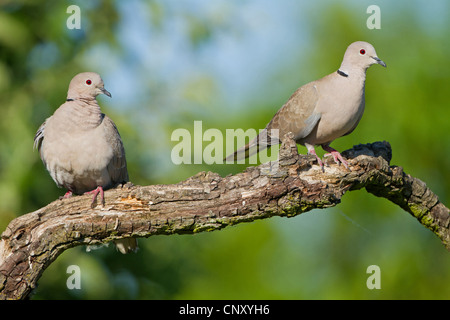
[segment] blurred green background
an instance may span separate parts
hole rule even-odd
[[[359,39],[372,43],[389,68],[374,66],[367,72],[365,116],[353,133],[334,142],[332,146],[342,151],[356,144],[387,140],[393,147],[393,164],[402,166],[406,172],[425,181],[448,207],[450,198],[450,107],[448,96],[450,85],[450,3],[446,1],[316,1],[272,0],[44,1],[4,1],[0,2],[0,152],[0,231],[17,216],[39,209],[65,193],[52,182],[32,144],[37,127],[65,100],[69,81],[78,72],[93,71],[100,73],[113,98],[98,97],[101,107],[117,124],[125,145],[131,181],[138,185],[176,183],[204,170],[218,172],[223,176],[243,171],[246,165],[173,165],[169,154],[176,143],[169,140],[176,127],[192,130],[194,120],[203,120],[203,129],[261,129],[299,86],[337,70],[347,45]],[[346,194],[338,207],[322,210],[316,210],[291,218],[273,218],[197,235],[156,236],[139,240],[140,252],[124,256],[117,253],[113,245],[89,252],[80,246],[64,252],[44,273],[32,298],[37,299],[450,299],[450,254],[433,234],[395,205],[361,190]],[[81,269],[81,290],[68,290],[66,268],[77,264]],[[381,270],[381,290],[368,290],[366,268],[377,264]],[[366,25],[368,6],[374,4],[381,8],[381,29],[369,30]],[[65,24],[70,15],[66,10],[73,3],[81,8],[81,29],[68,29]]]

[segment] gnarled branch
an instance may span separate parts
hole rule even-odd
[[[403,172],[402,167],[390,166],[391,150],[389,143],[383,142],[355,146],[342,154],[349,160],[350,171],[327,160],[325,172],[315,165],[315,157],[298,155],[297,147],[289,134],[283,141],[278,161],[247,168],[244,172],[222,178],[217,173],[201,172],[185,181],[172,185],[135,186],[129,184],[105,192],[105,206],[98,205],[92,208],[90,196],[79,196],[55,201],[40,209],[14,219],[2,234],[0,242],[0,299],[21,299],[26,297],[36,285],[37,281],[47,266],[55,260],[58,255],[69,248],[80,245],[91,245],[128,237],[147,237],[157,234],[194,233],[219,229],[235,224],[275,216],[294,216],[312,209],[332,207],[339,203],[343,194],[348,191],[364,188],[369,192],[392,201],[417,218],[419,222],[437,235],[446,248],[450,250],[450,210],[444,206],[424,182]]]

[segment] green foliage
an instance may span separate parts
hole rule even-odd
[[[366,25],[368,3],[317,1],[307,4],[289,1],[255,1],[237,2],[215,1],[126,1],[88,1],[36,1],[8,1],[0,6],[0,192],[0,231],[15,217],[36,210],[63,195],[65,191],[56,187],[32,147],[34,133],[42,122],[64,101],[69,81],[76,73],[91,70],[101,73],[114,99],[99,98],[102,108],[116,122],[125,144],[131,180],[136,184],[176,183],[202,170],[213,171],[225,175],[242,171],[246,165],[175,165],[170,161],[171,133],[178,128],[192,129],[194,120],[203,120],[203,129],[262,129],[298,86],[337,70],[347,45],[357,39],[373,43],[378,54],[388,65],[387,69],[374,66],[368,70],[366,86],[366,111],[358,128],[352,134],[334,142],[332,146],[342,151],[356,144],[385,140],[391,143],[393,150],[392,164],[403,166],[406,172],[423,180],[448,205],[450,192],[449,81],[450,32],[448,3],[443,0],[415,6],[406,1],[379,3],[382,16],[381,30],[369,30]],[[66,251],[44,272],[34,295],[35,299],[345,299],[447,299],[450,294],[450,256],[434,235],[397,206],[361,190],[349,192],[337,208],[311,211],[294,218],[276,218],[230,227],[224,230],[194,235],[157,236],[139,240],[141,250],[138,254],[122,256],[111,246],[90,252],[77,248]],[[71,4],[79,5],[82,12],[82,30],[66,29],[67,7]],[[77,265],[81,268],[82,290],[69,290],[66,286],[68,265]],[[381,290],[366,289],[367,267],[374,264],[381,268]]]

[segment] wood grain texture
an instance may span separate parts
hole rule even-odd
[[[74,246],[97,244],[128,237],[147,237],[157,234],[170,234],[193,233],[216,230],[239,223],[276,216],[294,216],[312,209],[332,207],[339,204],[344,193],[363,188],[374,195],[388,199],[416,217],[419,222],[438,236],[446,248],[450,250],[450,212],[424,182],[405,173],[401,167],[390,166],[391,148],[387,141],[355,146],[341,154],[349,160],[351,172],[327,159],[324,173],[315,163],[315,157],[298,155],[296,145],[289,134],[284,137],[279,156],[280,161],[247,168],[244,172],[223,177],[211,172],[202,172],[182,182],[171,185],[134,186],[130,183],[105,192],[105,205],[96,204],[91,208],[92,196],[77,196],[67,199],[57,200],[42,208],[14,219],[2,234],[0,242],[0,299],[24,299],[29,295],[44,270],[64,251]]]

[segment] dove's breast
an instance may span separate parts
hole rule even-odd
[[[113,151],[101,126],[91,127],[85,129],[75,128],[76,124],[68,121],[64,124],[58,123],[50,117],[45,129],[45,136],[41,148],[41,155],[51,176],[58,186],[66,188],[77,194],[93,190],[99,186],[107,187],[112,183],[107,168],[113,157]]]

